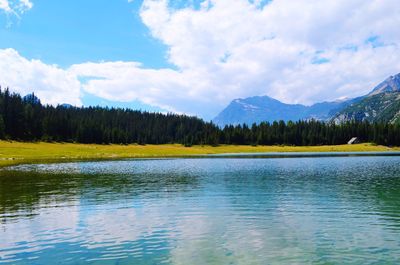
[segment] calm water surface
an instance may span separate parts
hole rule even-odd
[[[71,163],[14,167],[19,171],[6,173],[0,179],[0,263],[13,264],[300,264],[308,263],[319,264],[400,264],[400,156],[377,157],[308,157],[286,158],[224,158],[149,160]]]

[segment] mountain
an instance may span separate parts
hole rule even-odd
[[[293,117],[300,118],[299,113],[305,112],[305,106],[299,105],[288,105],[267,96],[261,97],[257,96],[244,99],[234,99],[213,121],[214,123],[221,126],[228,124],[237,124],[248,123],[250,124],[255,122],[258,123],[266,120],[270,121],[277,120],[286,120]]]
[[[68,109],[73,108],[73,105],[66,103],[64,103],[58,106]]]
[[[360,100],[349,105],[337,113],[332,119],[337,123],[353,120],[361,121],[378,122],[400,123],[400,74],[388,78],[377,86],[368,94]]]
[[[367,95],[349,100],[317,103],[311,106],[306,106],[298,104],[286,104],[267,96],[259,96],[242,99],[236,99],[229,104],[218,116],[213,119],[214,123],[221,127],[230,124],[236,125],[245,123],[249,125],[265,121],[272,122],[278,120],[291,121],[313,119],[327,121],[333,121],[337,123],[352,120],[376,122],[374,121],[391,122],[400,122],[400,74],[388,78],[377,86]]]
[[[394,76],[391,76],[374,88],[368,95],[369,96],[378,95],[376,94],[385,93],[396,92],[400,92],[400,73]]]
[[[350,105],[345,108],[335,115],[333,119],[335,123],[339,123],[352,120],[363,121],[375,122],[379,122],[400,123],[400,92],[385,92],[378,94],[372,94],[364,98],[360,101]]]
[[[37,104],[41,104],[40,99],[33,93],[25,95],[23,98],[22,98],[24,102],[25,102],[29,103],[33,105]]]
[[[340,110],[349,105],[351,101],[346,101],[324,102],[315,104],[311,106],[307,106],[299,104],[286,104],[267,96],[256,96],[248,98],[233,100],[217,117],[213,119],[214,123],[221,127],[230,124],[236,125],[245,123],[249,125],[253,123],[259,123],[265,121],[272,122],[277,120],[292,121],[313,119],[320,120],[327,120],[330,118]]]

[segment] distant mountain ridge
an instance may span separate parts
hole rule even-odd
[[[282,120],[286,121],[293,120],[301,120],[310,119],[325,120],[332,116],[332,113],[337,109],[341,109],[348,104],[347,101],[337,102],[324,102],[315,104],[311,106],[307,106],[299,104],[286,104],[267,96],[256,96],[251,98],[233,100],[213,121],[216,125],[223,126],[229,124],[236,125],[246,123],[246,124],[259,123],[265,121],[272,122],[276,120]]]
[[[340,122],[351,120],[357,120],[361,121],[366,120],[373,122],[374,121],[397,122],[400,118],[400,74],[388,78],[377,86],[367,95],[352,99],[341,101],[326,102],[318,103],[308,106],[297,104],[286,104],[267,96],[258,96],[241,99],[235,99],[219,114],[212,121],[220,127],[227,125],[248,124],[259,123],[264,121],[271,122],[279,120],[287,121],[306,120],[313,119],[318,120]]]

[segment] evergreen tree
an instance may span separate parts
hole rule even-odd
[[[4,139],[5,137],[5,126],[4,121],[2,115],[0,115],[0,139]]]
[[[6,89],[2,91],[0,87],[0,139],[7,138],[15,140],[33,141],[37,140],[67,142],[93,143],[104,144],[112,143],[121,144],[137,143],[142,144],[154,144],[179,143],[188,146],[199,144],[217,145],[222,144],[265,145],[322,145],[345,144],[351,138],[355,136],[362,141],[385,145],[400,146],[400,124],[357,122],[353,121],[340,124],[312,120],[308,121],[276,121],[272,123],[264,122],[250,126],[243,124],[234,126],[230,125],[220,129],[212,123],[206,122],[198,118],[184,115],[153,113],[124,109],[93,107],[81,108],[66,106],[55,106],[42,105],[39,99],[33,94],[23,97]]]

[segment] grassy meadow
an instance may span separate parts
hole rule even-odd
[[[281,152],[360,152],[367,151],[395,151],[400,150],[400,148],[392,148],[370,144],[343,145],[329,146],[247,146],[223,145],[215,147],[209,146],[201,146],[185,147],[178,144],[156,145],[103,145],[87,144],[65,143],[28,142],[0,141],[0,167],[25,163],[35,163],[82,160],[110,159],[129,158],[146,158],[169,157],[180,157],[210,154],[237,153]]]

